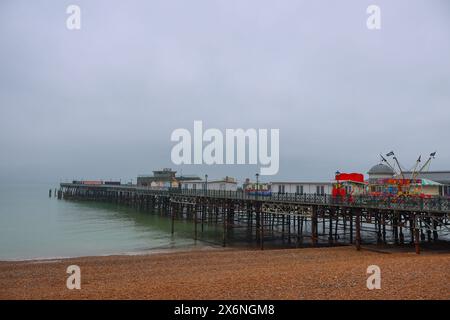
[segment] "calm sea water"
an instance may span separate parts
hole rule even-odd
[[[133,253],[178,248],[195,247],[209,245],[219,240],[214,238],[221,234],[211,227],[206,227],[202,236],[203,241],[193,241],[193,223],[180,221],[175,224],[175,234],[171,235],[171,220],[154,213],[142,212],[112,204],[105,204],[90,202],[71,202],[48,197],[48,190],[56,186],[48,185],[12,185],[4,186],[0,185],[0,260],[28,259]]]

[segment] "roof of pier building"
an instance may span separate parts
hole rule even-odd
[[[394,170],[387,165],[381,163],[374,165],[367,173],[370,175],[389,175],[394,176],[395,173]]]
[[[228,177],[226,177],[219,179],[212,179],[208,180],[208,184],[218,183],[222,183],[237,184],[237,180],[232,177],[226,176]],[[185,183],[205,183],[206,181],[206,180],[198,178],[199,179],[186,179],[182,181]]]
[[[169,168],[165,168],[161,170],[157,170],[153,171],[153,175],[139,175],[137,178],[137,185],[149,185],[153,182],[170,182],[174,181],[197,180],[202,180],[196,175],[183,175],[177,176],[176,174],[177,172]]]
[[[450,185],[450,171],[425,171],[427,172],[422,172],[417,175],[418,180],[419,179],[425,179],[433,181],[441,184]],[[406,178],[410,178],[412,177],[412,173],[413,172],[409,171],[402,172]]]

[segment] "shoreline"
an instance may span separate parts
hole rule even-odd
[[[255,249],[214,248],[203,250],[188,250],[136,255],[95,256],[55,260],[0,262],[0,299],[220,299],[352,299],[437,299],[450,300],[450,252],[441,253],[426,252],[420,256],[410,252],[379,253],[364,249],[357,252],[354,247],[325,247],[317,248],[259,250]],[[81,290],[66,289],[67,267],[74,264],[81,268]],[[381,273],[381,290],[367,290],[367,267],[371,265],[379,265]]]
[[[240,245],[223,247],[221,244],[209,244],[203,243],[196,245],[190,245],[171,247],[158,247],[145,250],[141,250],[121,252],[116,252],[101,254],[65,256],[52,256],[46,257],[24,258],[0,259],[0,263],[40,262],[54,261],[56,260],[60,261],[76,259],[98,258],[109,257],[117,257],[150,256],[160,254],[164,254],[190,252],[215,250],[222,251],[260,251],[259,247],[253,246]],[[384,245],[372,244],[364,244],[361,250],[368,251],[380,254],[407,253],[414,253],[414,245],[410,244],[397,245],[391,244]],[[450,242],[446,241],[442,241],[439,245],[434,244],[430,246],[422,245],[422,251],[421,255],[434,254],[450,254]],[[266,246],[266,250],[298,250],[305,249],[336,248],[344,247],[351,248],[356,248],[351,244],[336,244],[334,245],[320,244],[315,247],[308,245],[300,247],[292,248],[273,246]]]
[[[31,262],[44,262],[57,260],[59,261],[75,259],[96,258],[108,257],[133,256],[149,256],[157,254],[173,253],[182,252],[198,251],[228,249],[233,249],[229,247],[222,248],[222,246],[206,245],[202,245],[192,246],[186,245],[188,246],[183,246],[171,248],[166,247],[160,248],[155,248],[144,250],[131,251],[100,254],[85,255],[63,256],[36,257],[32,258],[20,258],[4,259],[0,259],[0,263],[8,263]]]

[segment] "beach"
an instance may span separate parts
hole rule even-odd
[[[450,299],[450,253],[438,253],[428,252],[418,255],[411,252],[383,253],[366,250],[357,251],[350,247],[262,250],[222,249],[196,250],[129,256],[102,256],[65,259],[0,262],[0,299],[291,299],[295,300],[318,299]],[[67,270],[68,265],[78,265],[81,270],[81,290],[70,290],[66,288]],[[366,273],[369,265],[378,265],[381,271],[381,289],[369,290],[366,285],[367,278],[371,275]]]

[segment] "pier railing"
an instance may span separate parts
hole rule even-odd
[[[365,195],[338,197],[334,197],[330,195],[305,194],[289,193],[273,193],[269,195],[250,193],[243,191],[192,189],[182,189],[178,188],[160,189],[127,185],[89,185],[65,183],[61,183],[61,187],[71,188],[92,189],[108,191],[135,192],[138,194],[150,194],[162,196],[176,196],[205,197],[215,199],[250,200],[264,202],[271,202],[286,203],[302,205],[318,205],[339,206],[380,209],[395,210],[402,210],[422,212],[439,212],[450,213],[450,199],[443,197],[422,198],[418,197],[385,197]]]
[[[425,211],[450,212],[450,199],[442,197],[423,198],[417,197],[385,197],[364,195],[340,197],[335,197],[331,195],[304,194],[290,193],[273,193],[269,195],[252,194],[242,191],[214,190],[199,190],[172,188],[169,192],[175,194],[179,194],[202,197],[251,200],[269,202],[296,203],[307,205],[327,205],[338,206],[365,207],[396,210]]]

